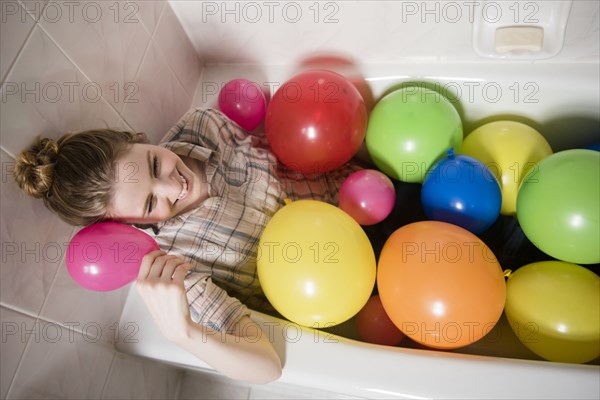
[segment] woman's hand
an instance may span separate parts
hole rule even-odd
[[[163,335],[169,340],[178,341],[185,337],[191,322],[188,303],[184,286],[184,279],[191,266],[179,257],[168,255],[163,251],[155,251],[146,255],[142,260],[136,286],[138,291]]]
[[[255,324],[246,315],[235,326],[233,334],[219,333],[210,328],[191,321],[184,283],[185,277],[191,266],[178,257],[168,255],[162,251],[154,251],[143,258],[136,286],[139,292],[163,336],[193,354],[229,377],[255,383],[266,383],[278,379],[282,373],[281,360],[265,334],[245,337],[244,332],[260,332],[260,326],[249,327],[249,324]]]

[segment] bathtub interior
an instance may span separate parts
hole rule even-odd
[[[528,71],[519,64],[488,63],[480,64],[444,64],[418,63],[385,65],[353,64],[336,55],[319,55],[308,58],[320,60],[307,66],[301,62],[295,65],[218,64],[206,66],[196,91],[193,105],[199,107],[217,107],[218,91],[227,81],[242,77],[258,83],[269,94],[290,77],[302,70],[316,68],[333,70],[348,76],[359,77],[371,90],[372,99],[371,106],[380,98],[396,87],[409,84],[435,88],[452,100],[462,119],[465,133],[487,122],[505,119],[521,121],[542,132],[555,151],[586,146],[599,140],[598,134],[600,101],[598,89],[589,82],[600,82],[597,64],[544,64]],[[469,346],[451,351],[457,353],[535,360],[543,360],[522,344],[514,334],[506,319],[503,315],[495,328],[483,339]],[[361,341],[353,318],[341,324],[322,330],[334,335]],[[425,351],[433,351],[405,338],[400,347],[415,348]],[[264,132],[264,126],[260,125],[254,132]],[[368,161],[368,153],[357,155]],[[599,365],[600,358],[589,363]],[[598,265],[589,268],[597,272]],[[288,322],[279,321],[283,326]]]
[[[244,11],[244,3],[226,3],[170,1],[171,5],[199,55],[205,62],[191,106],[216,107],[219,89],[231,79],[246,78],[259,84],[269,96],[296,72],[311,68],[331,69],[353,78],[367,89],[368,108],[389,91],[409,83],[433,88],[450,98],[460,114],[465,135],[485,122],[508,119],[524,122],[541,132],[555,151],[586,146],[599,141],[600,109],[600,78],[598,54],[598,4],[594,2],[556,2],[569,12],[568,25],[560,27],[565,37],[560,53],[550,58],[526,59],[521,57],[485,58],[473,51],[474,35],[473,24],[477,22],[476,7],[474,19],[449,20],[443,13],[448,2],[434,2],[430,14],[423,14],[418,2],[347,2],[295,3],[308,17],[292,23],[274,11],[272,22],[267,18],[268,4],[256,2]],[[394,348],[361,343],[352,319],[340,325],[319,331],[298,327],[294,331],[303,334],[289,337],[289,322],[254,312],[256,320],[270,322],[278,330],[275,345],[285,362],[283,381],[357,396],[426,397],[461,395],[508,397],[526,394],[539,397],[558,397],[576,394],[585,397],[598,397],[598,359],[585,366],[553,363],[542,360],[519,342],[504,317],[484,339],[464,348],[444,352],[428,349],[406,340]],[[119,350],[194,369],[211,370],[208,366],[164,341],[156,333],[135,292],[131,290],[121,318],[121,327],[134,320],[140,328],[136,343],[117,342]],[[439,387],[431,388],[416,372],[394,382],[394,375],[383,370],[389,367],[409,366],[407,359],[439,378]],[[481,382],[465,392],[465,379],[442,379],[448,368],[462,368],[475,374],[480,370]],[[335,24],[316,23],[316,10],[338,17]],[[342,363],[361,357],[363,363],[374,362],[371,366],[355,366],[355,373]],[[512,389],[505,389],[499,379],[519,376]],[[370,368],[379,378],[353,383],[352,378],[360,380]],[[329,358],[316,367],[312,358],[320,356]],[[535,2],[536,7],[551,7],[551,2]],[[527,11],[525,3],[513,3]],[[324,374],[328,376],[326,383],[318,376]],[[481,1],[478,8],[492,2]],[[461,9],[463,3],[450,2]],[[281,7],[290,2],[276,3]],[[582,384],[574,390],[576,381]]]

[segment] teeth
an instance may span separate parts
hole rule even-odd
[[[179,195],[178,198],[178,200],[183,198],[186,194],[188,189],[188,184],[185,178],[180,174],[180,176],[179,174],[182,184],[182,190]]]

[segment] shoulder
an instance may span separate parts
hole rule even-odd
[[[247,133],[230,119],[218,110],[210,108],[206,109],[202,108],[196,108],[187,112],[179,121],[162,139],[160,143],[173,142],[184,142],[198,144],[210,149],[215,150],[222,144],[227,144],[232,145],[239,139],[246,137]]]

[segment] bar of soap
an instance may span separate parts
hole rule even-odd
[[[538,52],[543,49],[544,28],[537,26],[507,26],[498,28],[495,30],[495,49],[497,53],[504,53],[512,51],[521,51]]]

